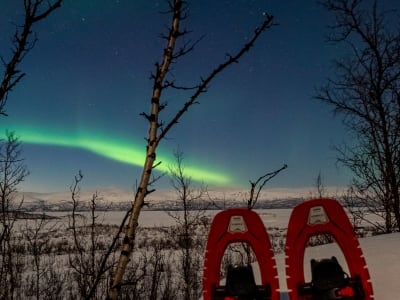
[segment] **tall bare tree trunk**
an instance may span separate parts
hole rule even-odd
[[[265,30],[272,26],[273,16],[265,14],[265,18],[261,25],[255,29],[253,35],[243,47],[233,55],[227,55],[226,59],[206,76],[198,85],[192,88],[179,88],[186,90],[195,90],[189,98],[176,113],[172,119],[161,127],[159,119],[159,113],[166,106],[160,104],[161,95],[163,90],[168,87],[177,88],[174,83],[166,80],[166,76],[169,72],[171,63],[175,61],[189,52],[193,49],[195,43],[189,46],[186,44],[178,49],[176,49],[176,42],[178,38],[188,33],[186,30],[180,30],[180,22],[187,16],[184,13],[186,1],[182,0],[175,0],[169,3],[172,14],[172,21],[169,30],[169,34],[165,38],[167,45],[164,50],[162,64],[156,64],[157,69],[154,78],[154,83],[151,104],[150,114],[142,113],[149,123],[149,130],[148,134],[145,161],[139,185],[136,192],[126,233],[122,243],[122,247],[120,255],[111,283],[107,299],[117,300],[124,273],[134,247],[135,234],[138,224],[139,215],[144,202],[145,197],[154,190],[147,190],[151,180],[152,170],[159,164],[156,160],[156,150],[159,143],[176,124],[192,105],[198,103],[198,97],[207,90],[209,83],[219,74],[229,66],[238,62],[240,58],[252,48],[257,40]]]
[[[120,286],[125,270],[130,258],[129,258],[134,246],[134,236],[138,223],[139,216],[146,196],[149,192],[147,188],[149,184],[153,168],[156,158],[156,149],[159,142],[157,135],[159,126],[158,119],[160,108],[160,99],[164,83],[165,77],[168,72],[170,64],[172,60],[177,38],[180,35],[179,28],[181,18],[182,0],[175,0],[173,6],[173,14],[172,23],[167,42],[167,46],[165,49],[162,64],[158,67],[154,84],[151,102],[151,114],[149,118],[150,125],[147,142],[146,155],[144,166],[141,176],[140,184],[136,192],[132,210],[127,227],[127,231],[123,240],[122,248],[117,267],[111,282],[111,287],[108,295],[110,299],[117,299]]]

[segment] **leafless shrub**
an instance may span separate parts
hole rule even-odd
[[[22,256],[19,252],[14,254],[12,250],[21,249],[20,239],[17,238],[14,226],[15,224],[14,212],[20,208],[24,199],[18,199],[17,194],[18,185],[27,177],[29,173],[21,156],[21,146],[16,136],[12,133],[7,133],[7,140],[0,140],[0,260],[0,299],[13,299],[18,293],[18,289],[22,271],[24,267]]]
[[[78,289],[79,296],[84,299],[97,299],[106,293],[108,286],[108,272],[113,264],[112,260],[108,261],[109,256],[106,255],[110,252],[102,253],[105,244],[100,238],[98,231],[98,220],[99,216],[96,207],[99,197],[97,193],[93,194],[89,202],[90,212],[89,220],[84,216],[78,216],[76,212],[79,210],[80,202],[80,183],[83,178],[82,172],[79,172],[74,181],[71,187],[72,211],[69,228],[71,228],[73,237],[73,247],[72,252],[68,254],[69,264],[71,270],[71,275]]]

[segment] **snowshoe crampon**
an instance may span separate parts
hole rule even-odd
[[[228,300],[233,299],[254,300],[279,300],[279,285],[274,257],[270,241],[262,220],[256,212],[246,209],[230,209],[220,212],[215,216],[211,225],[207,243],[204,263],[203,278],[203,300],[217,300],[221,299]],[[220,269],[223,256],[228,245],[233,243],[245,243],[250,246],[256,256],[260,271],[261,279],[261,285],[256,285],[253,272],[251,266],[228,267],[225,287],[221,285]]]
[[[285,249],[286,257],[286,271],[290,300],[370,300],[374,299],[370,277],[362,251],[353,228],[341,204],[333,199],[314,199],[302,203],[295,207],[291,215],[289,222]],[[342,251],[349,269],[350,276],[346,276],[336,258],[324,259],[320,261],[311,260],[312,278],[312,283],[305,283],[304,272],[304,254],[309,238],[321,234],[326,234],[332,236]]]

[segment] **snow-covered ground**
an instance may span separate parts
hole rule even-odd
[[[366,238],[360,240],[361,245],[369,268],[373,286],[375,293],[375,299],[380,300],[391,300],[400,299],[400,284],[399,280],[400,268],[400,233],[396,233],[394,234],[382,235],[374,237]]]
[[[391,234],[368,237],[360,239],[360,243],[369,269],[376,300],[395,300],[400,299],[400,286],[398,274],[400,274],[400,233]],[[328,258],[333,255],[337,257],[344,269],[347,267],[342,254],[337,244],[330,244],[322,246],[307,248],[304,261],[306,274],[306,280],[310,280],[310,269],[309,262],[311,258]],[[286,228],[291,211],[290,209],[273,209],[271,210],[257,210],[267,229],[268,227]],[[172,225],[174,221],[166,212],[160,211],[142,211],[139,222],[141,227],[168,226]],[[276,254],[276,259],[280,282],[281,300],[288,300],[285,272],[284,254]],[[105,212],[103,223],[114,224],[119,224],[125,212]],[[217,211],[210,211],[206,214],[211,217],[217,213]],[[60,212],[52,214],[59,215],[64,215]]]

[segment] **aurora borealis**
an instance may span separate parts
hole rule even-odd
[[[113,138],[112,136],[103,135],[99,135],[94,132],[88,132],[82,131],[75,134],[67,134],[49,129],[30,127],[28,128],[18,128],[14,130],[18,133],[20,139],[25,143],[64,147],[78,148],[89,151],[115,161],[139,167],[143,167],[145,151],[142,151],[143,145],[137,145],[131,141]],[[203,182],[206,178],[211,184],[228,184],[231,179],[226,175],[215,172],[212,172],[212,168],[203,165],[202,167],[189,166],[185,166],[185,174],[194,180]],[[161,164],[157,167],[157,171],[168,172],[170,167],[174,167],[174,159],[167,156],[160,155],[157,161],[161,161]]]
[[[327,107],[313,99],[314,90],[332,73],[332,60],[344,53],[343,49],[325,43],[325,36],[332,17],[315,1],[246,0],[190,1],[188,15],[183,25],[190,33],[183,42],[199,41],[194,50],[174,65],[170,77],[178,86],[194,86],[229,54],[240,48],[263,18],[265,12],[272,14],[279,25],[272,27],[240,62],[218,76],[199,99],[200,103],[191,108],[161,143],[156,158],[162,162],[159,169],[163,173],[174,161],[173,153],[177,148],[184,153],[185,172],[195,181],[222,188],[248,187],[248,182],[285,164],[289,167],[270,182],[267,187],[287,187],[292,188],[312,186],[320,172],[326,186],[345,186],[349,180],[349,174],[337,165],[332,147],[349,138],[339,119],[334,117]],[[19,67],[27,74],[9,95],[7,106],[8,117],[0,117],[0,133],[3,137],[6,130],[15,132],[23,144],[23,154],[31,174],[24,183],[23,189],[31,191],[60,190],[67,189],[78,169],[85,175],[84,184],[93,187],[115,186],[131,189],[140,176],[149,124],[139,113],[148,112],[153,82],[149,79],[154,71],[154,64],[162,58],[164,42],[160,37],[169,21],[165,1],[137,0],[98,0],[94,1],[64,0],[62,7],[34,28],[38,41]],[[0,1],[0,55],[5,58],[9,57],[10,41],[16,25],[21,23],[23,1]],[[163,92],[162,102],[168,104],[161,116],[160,122],[167,122],[187,99],[191,91],[167,89]],[[162,179],[158,186],[170,187],[170,181]],[[398,1],[388,1],[393,7],[400,6]]]

